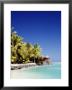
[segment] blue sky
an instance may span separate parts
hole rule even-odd
[[[49,56],[50,56],[50,58],[54,61],[60,61],[61,59],[61,12],[59,11],[12,11],[11,14],[11,28],[12,26],[16,29],[15,30],[18,34],[19,35],[23,37],[25,42],[28,42],[32,44],[38,43],[41,46],[42,50],[42,55]]]

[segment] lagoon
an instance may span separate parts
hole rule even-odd
[[[59,62],[54,62],[50,65],[44,65],[31,67],[19,69],[17,70],[11,70],[11,74],[10,72],[11,76],[10,74],[12,80],[13,79],[60,79],[61,77],[61,63]]]

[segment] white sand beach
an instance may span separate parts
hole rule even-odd
[[[26,64],[11,64],[11,70],[21,69],[22,68],[26,68],[34,66],[37,66],[36,63],[28,63]]]
[[[10,75],[11,79],[54,79],[52,78],[57,79],[61,78],[61,64],[59,63],[55,63],[51,65],[43,65],[39,66],[35,65],[37,66],[26,67],[28,68],[24,67],[20,69],[11,70]]]

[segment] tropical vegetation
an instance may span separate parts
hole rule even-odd
[[[20,36],[17,34],[18,33],[14,31],[16,30],[11,30],[11,63],[16,64],[17,63],[21,64],[19,63],[25,63],[23,64],[32,62],[39,63],[41,62],[42,63],[40,60],[41,54],[41,49],[40,45],[36,43],[37,44],[32,45],[31,43],[24,42],[24,39]]]

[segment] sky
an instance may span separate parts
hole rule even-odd
[[[14,27],[16,32],[22,37],[23,37],[25,42],[30,42],[28,43],[34,44],[38,43],[41,46],[42,50],[42,55],[45,56],[49,56],[52,60],[53,61],[61,61],[61,12],[59,11],[11,11],[11,27]]]

